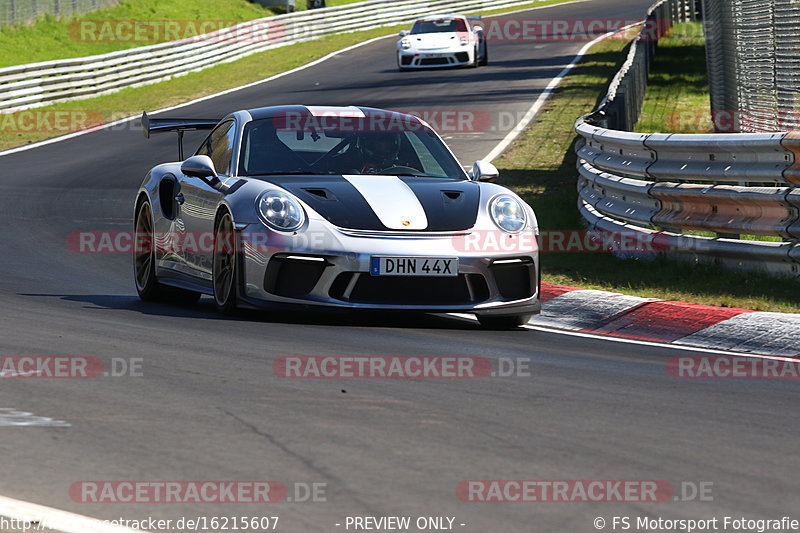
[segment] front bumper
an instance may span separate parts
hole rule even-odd
[[[468,66],[474,62],[473,52],[469,49],[460,49],[458,50],[451,50],[431,52],[409,51],[402,51],[398,52],[398,67],[406,69],[417,69]]]
[[[511,250],[504,253],[490,254],[465,250],[462,244],[469,232],[438,234],[364,232],[329,228],[288,236],[261,229],[246,228],[240,235],[243,253],[242,299],[253,305],[264,307],[284,304],[354,309],[410,310],[432,312],[466,312],[490,316],[535,314],[540,311],[539,288],[539,259],[537,250]],[[370,274],[371,257],[375,255],[410,257],[458,257],[458,277],[374,276]]]

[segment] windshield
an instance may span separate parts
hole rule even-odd
[[[433,131],[417,121],[397,119],[397,115],[388,114],[365,117],[350,117],[334,116],[316,117],[307,115],[294,117],[282,116],[254,121],[247,124],[244,131],[239,168],[239,174],[245,176],[287,174],[325,174],[336,175],[359,174],[380,174],[467,179],[464,170]]]
[[[467,32],[468,30],[466,23],[463,19],[431,19],[429,20],[420,20],[416,21],[411,30],[411,34],[443,33],[448,32]]]

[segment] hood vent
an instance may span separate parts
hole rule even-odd
[[[323,188],[304,188],[303,190],[321,199],[334,201],[337,200],[336,196],[328,190]]]

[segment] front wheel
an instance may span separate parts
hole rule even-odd
[[[498,316],[484,316],[478,315],[477,317],[481,325],[484,329],[501,330],[507,330],[517,328],[528,323],[528,322],[532,316],[531,314],[524,314],[520,315]]]
[[[238,274],[236,250],[236,236],[232,217],[228,212],[224,212],[218,219],[215,225],[212,269],[214,297],[217,310],[224,314],[233,314],[237,308],[238,290]]]
[[[479,64],[480,66],[484,66],[488,65],[489,58],[488,47],[488,43],[484,41],[483,46],[483,52],[481,55]]]

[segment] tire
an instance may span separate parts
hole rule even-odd
[[[488,47],[488,43],[484,41],[483,48],[483,53],[480,60],[479,65],[484,66],[488,65],[489,58]]]
[[[155,276],[155,260],[154,233],[152,211],[149,201],[143,201],[137,209],[134,222],[134,236],[135,240],[134,249],[134,279],[138,295],[142,301],[154,301],[159,299],[163,291]]]
[[[478,315],[477,317],[481,325],[484,329],[497,330],[506,330],[515,329],[523,325],[528,323],[532,315],[530,314],[525,314],[521,315],[499,316],[484,316]]]
[[[479,49],[477,45],[474,50],[474,56],[473,61],[469,66],[469,68],[477,68],[479,65],[479,57],[478,55]]]
[[[232,217],[229,212],[224,211],[218,216],[214,230],[214,243],[212,263],[212,274],[215,304],[218,311],[226,315],[231,315],[236,312],[238,304],[238,289],[239,273],[236,242],[236,236]]]
[[[155,275],[155,244],[153,217],[150,202],[146,200],[141,203],[137,209],[135,221],[134,268],[134,277],[137,293],[142,301],[154,301],[183,304],[192,304],[197,302],[200,297],[199,293],[174,287],[170,287],[159,283]]]

